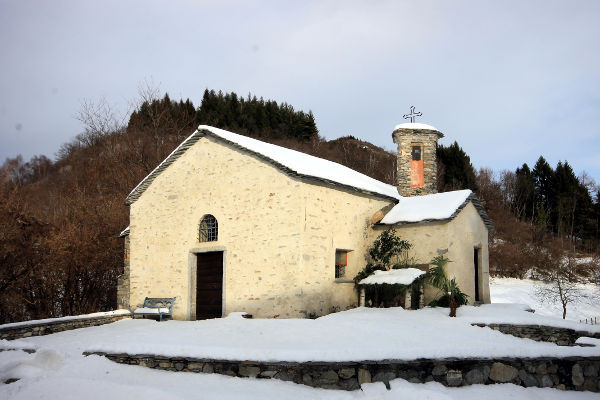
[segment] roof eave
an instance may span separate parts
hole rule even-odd
[[[471,201],[473,205],[476,209],[481,217],[486,227],[489,231],[495,230],[495,227],[493,221],[486,212],[485,208],[477,196],[473,193],[467,198],[466,202]]]
[[[125,199],[125,205],[130,205],[136,201],[145,191],[151,184],[158,175],[174,162],[190,148],[194,144],[199,140],[202,135],[202,131],[196,129],[196,131],[185,140],[147,176],[137,185]]]

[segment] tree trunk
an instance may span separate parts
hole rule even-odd
[[[560,281],[560,277],[557,272],[556,278],[557,280],[557,284],[559,291],[559,297],[561,301],[561,304],[563,308],[563,319],[566,319],[567,305],[566,297],[565,292],[564,292]]]
[[[456,317],[457,306],[457,302],[456,301],[453,292],[450,296],[450,312],[449,316],[452,317]]]

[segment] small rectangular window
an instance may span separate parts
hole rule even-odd
[[[335,278],[344,278],[345,276],[346,269],[347,263],[347,257],[348,251],[342,250],[336,250],[335,257]]]
[[[421,159],[421,146],[412,146],[412,153],[411,151],[413,161],[420,161]]]

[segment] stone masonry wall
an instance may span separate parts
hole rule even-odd
[[[452,387],[480,384],[511,383],[526,387],[550,387],[562,390],[582,390],[600,392],[600,381],[598,375],[600,368],[600,357],[541,358],[533,359],[508,358],[486,359],[422,359],[411,361],[392,360],[352,362],[310,362],[304,363],[274,362],[233,361],[142,355],[83,353],[102,355],[115,362],[173,371],[216,373],[231,376],[270,379],[278,379],[320,388],[344,390],[357,390],[362,383],[383,382],[389,389],[389,382],[394,379],[401,378],[413,383],[423,383],[433,381]]]
[[[480,324],[476,323],[475,326],[486,327],[499,331],[503,333],[522,338],[528,338],[537,341],[551,342],[563,346],[573,346],[579,337],[587,337],[600,338],[600,333],[592,333],[584,331],[576,331],[572,329],[547,326],[533,325],[490,324]]]
[[[118,309],[130,309],[129,294],[130,296],[130,242],[129,235],[124,237],[124,270],[123,274],[118,277],[117,286],[117,305]]]
[[[397,163],[398,192],[403,196],[413,196],[437,193],[437,170],[436,151],[438,138],[443,136],[439,131],[424,129],[407,129],[401,128],[395,130],[392,135],[394,143],[398,144]],[[414,143],[422,146],[423,171],[424,175],[424,187],[411,187],[411,159],[412,161],[411,147]]]
[[[114,322],[126,318],[130,318],[130,315],[124,314],[105,316],[54,321],[20,325],[7,327],[4,328],[0,326],[0,339],[11,340],[35,336],[41,336],[73,329],[83,328],[102,325]]]
[[[209,251],[223,251],[223,267],[222,315],[241,310],[260,318],[293,318],[328,314],[335,306],[344,309],[358,303],[352,279],[363,267],[368,244],[365,240],[373,213],[393,204],[392,200],[295,177],[257,156],[210,137],[204,137],[199,140],[159,175],[138,199],[131,205],[130,214],[130,306],[134,308],[142,304],[145,297],[177,297],[173,309],[173,319],[196,320],[197,254]],[[198,225],[204,214],[212,214],[218,221],[218,240],[211,242],[199,242]],[[346,279],[342,281],[335,279],[335,249],[349,251]]]

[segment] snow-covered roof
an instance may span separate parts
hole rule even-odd
[[[401,129],[417,129],[432,130],[440,132],[438,130],[438,129],[430,125],[425,124],[421,123],[401,123],[403,124],[396,125],[394,129],[394,130]]]
[[[127,236],[130,234],[130,226],[128,226],[120,233],[119,238]]]
[[[362,285],[385,284],[396,284],[409,285],[426,272],[416,268],[404,268],[402,269],[395,269],[384,271],[378,270],[374,272],[374,274],[367,277],[358,283]]]
[[[389,225],[408,223],[413,223],[431,221],[441,221],[453,219],[458,213],[468,202],[472,202],[483,220],[488,229],[493,229],[493,225],[484,208],[471,190],[461,190],[456,191],[409,197],[402,197],[399,202],[386,215],[379,223]]]
[[[130,204],[136,201],[157,176],[185,152],[190,147],[202,137],[209,136],[226,142],[255,154],[278,167],[288,173],[299,177],[317,179],[324,182],[396,200],[400,198],[396,187],[376,180],[340,164],[293,150],[209,126],[200,125],[195,132],[186,139],[164,160],[132,190],[126,199],[126,204]]]
[[[382,224],[394,224],[402,222],[419,222],[425,220],[442,220],[450,218],[467,199],[472,194],[471,190],[456,191],[409,197],[403,197],[398,204],[391,209],[381,221]]]

